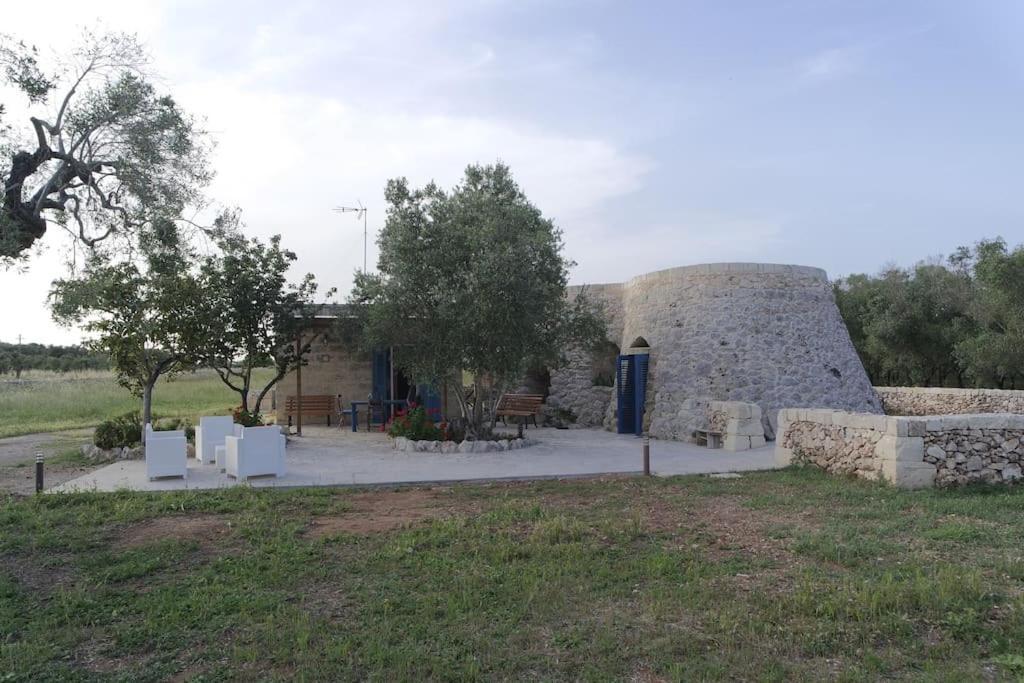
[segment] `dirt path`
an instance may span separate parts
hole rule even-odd
[[[44,472],[44,484],[48,488],[85,474],[95,468],[67,462],[56,457],[70,449],[89,440],[90,430],[71,430],[60,432],[31,434],[0,439],[0,493],[8,493],[28,494],[34,492],[35,480],[35,473],[33,465],[36,453],[42,453],[47,462]]]

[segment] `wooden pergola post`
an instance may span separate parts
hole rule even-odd
[[[296,353],[298,360],[296,368],[296,435],[302,436],[302,399],[301,376],[301,333],[296,340]]]

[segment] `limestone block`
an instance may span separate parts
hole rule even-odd
[[[765,438],[763,435],[759,436],[755,435],[750,437],[750,445],[751,449],[760,448],[764,447],[767,443]]]
[[[774,459],[776,464],[783,467],[790,465],[793,460],[793,453],[792,449],[781,446],[779,441],[777,441],[774,452]]]
[[[897,437],[890,435],[885,435],[879,439],[875,446],[875,456],[883,460],[890,460],[904,462],[922,462],[924,454],[924,440],[920,437]]]
[[[969,429],[969,421],[967,416],[959,415],[946,415],[941,417],[942,431]]]
[[[966,416],[968,421],[969,428],[974,429],[995,429],[1004,428],[1008,421],[1006,417],[996,414],[977,414]]]
[[[726,435],[733,434],[747,436],[759,436],[763,437],[764,433],[763,427],[760,420],[730,418],[726,424]]]
[[[1016,481],[1022,478],[1022,471],[1020,466],[1016,464],[1010,464],[1003,468],[1001,477],[1005,481]]]
[[[752,413],[750,404],[739,402],[730,402],[726,404],[725,413],[731,418],[744,419],[748,419],[751,417]]]
[[[881,474],[882,478],[899,488],[910,489],[930,488],[934,486],[936,474],[936,466],[925,463],[916,463],[887,460],[882,462]]]
[[[724,439],[723,446],[724,450],[729,451],[741,451],[750,449],[750,437],[745,435],[727,434]]]
[[[936,459],[946,459],[946,452],[940,447],[936,445],[932,445],[927,448],[926,453],[929,456]]]

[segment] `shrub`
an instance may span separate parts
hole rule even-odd
[[[170,418],[159,420],[154,419],[154,431],[165,431],[184,430],[187,441],[194,443],[195,437],[195,429],[190,420],[183,418]]]
[[[234,409],[233,414],[233,419],[235,423],[246,427],[251,427],[264,426],[265,422],[261,413],[248,411],[239,407]]]
[[[98,425],[94,433],[93,441],[97,447],[106,450],[134,446],[142,441],[142,427],[138,411],[127,413],[118,417],[104,421]]]
[[[446,431],[442,422],[440,427],[429,419],[424,407],[416,407],[406,413],[398,415],[390,424],[388,428],[388,434],[393,437],[403,437],[413,440],[426,440],[435,441],[446,440]]]

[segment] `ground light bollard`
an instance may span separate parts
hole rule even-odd
[[[44,460],[42,452],[37,452],[35,458],[35,490],[38,494],[43,491],[43,464]]]
[[[647,476],[651,476],[650,463],[650,443],[649,436],[645,433],[642,438],[643,467],[644,475]]]

